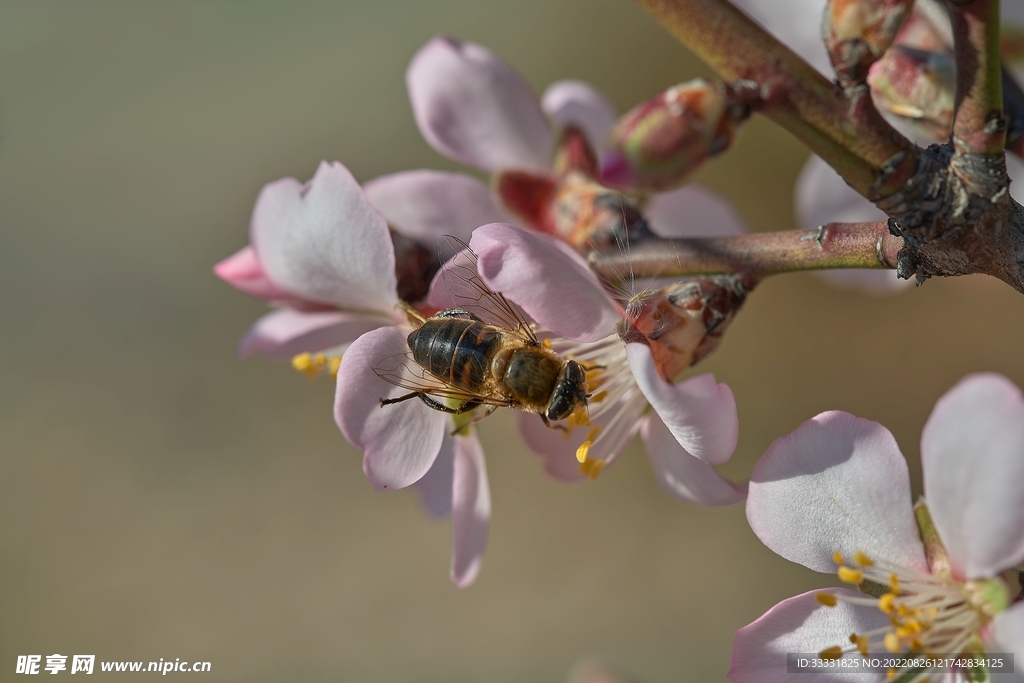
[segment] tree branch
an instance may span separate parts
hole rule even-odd
[[[635,0],[668,30],[728,81],[752,81],[761,86],[764,102],[758,111],[782,126],[835,168],[853,188],[870,199],[882,197],[900,188],[916,167],[916,148],[885,121],[875,108],[866,89],[857,89],[851,98],[726,0]]]
[[[956,60],[957,86],[953,131],[954,151],[961,154],[1003,154],[1006,138],[1006,121],[1003,114],[1002,73],[999,51],[999,0],[971,0],[951,8],[950,16],[953,30]]]
[[[749,234],[725,238],[652,240],[633,246],[629,253],[613,252],[592,252],[588,260],[593,270],[606,279],[613,280],[628,272],[638,277],[669,277],[705,274],[739,274],[749,286],[771,274],[821,269],[852,268],[894,268],[902,240],[892,235],[885,221],[865,223],[831,223],[815,229]]]

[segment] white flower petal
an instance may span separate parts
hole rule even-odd
[[[386,222],[367,200],[357,182],[342,164],[322,162],[312,180],[304,185],[289,177],[265,186],[257,200],[251,223],[251,242],[268,277],[276,284],[308,300],[351,310],[378,310],[390,315],[397,298],[394,253]]]
[[[644,215],[654,233],[665,238],[706,237],[729,237],[747,232],[747,227],[731,204],[712,191],[699,185],[692,184],[672,191],[653,195],[644,207]]]
[[[706,374],[689,379],[680,384],[671,384],[662,379],[655,368],[649,347],[643,344],[634,343],[625,345],[630,367],[639,387],[678,442],[688,453],[710,464],[723,464],[733,455],[738,439],[738,419],[733,394],[727,385],[717,383],[712,375]]]
[[[506,215],[498,206],[489,187],[480,181],[467,175],[426,170],[414,170],[379,177],[364,184],[365,195],[395,230],[429,248],[434,250],[438,236],[451,235],[468,242],[474,229],[484,224],[508,220]]]
[[[834,671],[796,674],[787,672],[787,654],[814,655],[827,648],[837,646],[848,647],[850,633],[861,633],[887,625],[886,616],[877,608],[854,606],[841,601],[834,607],[825,607],[814,597],[819,593],[829,593],[851,597],[863,597],[856,593],[842,588],[808,592],[782,601],[754,622],[740,629],[735,636],[731,666],[727,675],[733,683],[792,683],[795,679],[812,683],[841,683],[845,681],[878,681],[880,676],[876,673],[858,674],[848,672],[856,669],[851,667],[838,674]]]
[[[421,501],[428,513],[435,518],[447,516],[452,511],[455,439],[445,432],[439,452],[432,465],[425,475],[414,484]]]
[[[272,358],[287,359],[304,352],[316,352],[348,343],[371,330],[394,322],[381,315],[332,311],[305,311],[283,306],[261,317],[245,335],[239,345],[238,354],[243,357],[254,354]]]
[[[489,172],[510,168],[549,171],[552,151],[552,136],[549,123],[532,88],[512,67],[482,46],[445,37],[438,37],[427,43],[414,57],[407,71],[406,80],[415,119],[423,136],[434,149],[452,159]]]
[[[825,0],[732,0],[734,4],[763,26],[785,45],[802,57],[830,80],[835,76],[821,37],[821,27]]]
[[[671,494],[686,502],[697,505],[718,507],[731,505],[743,501],[746,493],[746,483],[736,484],[721,477],[711,465],[692,456],[681,447],[678,442],[656,413],[650,413],[641,423],[640,431],[651,464],[663,488]]]
[[[753,469],[747,501],[747,517],[755,534],[775,553],[817,571],[832,573],[836,568],[832,555],[837,551],[850,558],[858,550],[875,559],[924,571],[928,570],[912,507],[907,464],[890,432],[880,424],[837,411],[820,414],[772,444]]]
[[[487,540],[491,510],[490,494],[483,452],[477,437],[473,434],[469,436],[459,436],[455,438],[454,474],[452,516],[454,544],[451,571],[452,580],[460,589],[470,585],[479,573]]]
[[[593,151],[597,152],[602,148],[617,119],[616,109],[603,94],[586,82],[575,80],[562,80],[551,84],[541,98],[541,106],[545,113],[560,126],[574,125],[584,133]]]
[[[442,439],[450,423],[445,413],[433,410],[415,398],[396,404],[380,406],[380,398],[394,398],[410,392],[379,377],[373,370],[381,362],[407,353],[406,332],[398,327],[383,327],[365,334],[355,341],[345,353],[338,373],[335,403],[335,420],[348,441],[364,452],[363,468],[372,485],[379,491],[409,486],[423,477],[431,467],[441,447]]]
[[[1019,388],[1002,376],[994,374],[975,374],[966,377],[939,399],[923,431],[921,448],[925,495],[934,523],[949,554],[955,574],[962,578],[989,577],[1024,560],[1024,399]]]

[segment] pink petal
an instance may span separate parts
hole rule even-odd
[[[885,220],[887,215],[850,187],[828,164],[818,157],[812,155],[800,173],[796,185],[796,208],[800,225],[805,228],[812,228],[832,222],[863,222]],[[840,269],[815,272],[821,277],[842,288],[858,289],[875,294],[882,294],[904,290],[911,281],[898,279],[895,269]]]
[[[877,608],[856,606],[841,601],[834,607],[825,607],[816,598],[817,593],[829,593],[853,598],[862,596],[856,592],[844,589],[828,589],[821,591],[813,591],[789,598],[779,603],[754,622],[737,631],[734,641],[732,660],[727,676],[734,683],[791,683],[796,680],[818,683],[852,681],[873,681],[878,679],[878,674],[861,675],[844,672],[787,673],[787,653],[813,655],[829,647],[835,646],[848,647],[850,633],[861,633],[887,625],[886,616]],[[852,660],[854,655],[846,655]]]
[[[483,281],[496,292],[502,293],[517,304],[538,323],[560,336],[573,341],[588,342],[597,341],[615,333],[617,325],[623,314],[617,304],[606,294],[582,259],[541,240],[539,236],[506,224],[489,224],[474,231],[470,245],[479,257],[478,270]]]
[[[988,628],[986,643],[989,652],[1014,653],[1014,660],[1015,672],[1019,677],[1024,669],[1021,668],[1024,661],[1024,602],[1018,602],[995,616]]]
[[[1024,560],[1024,403],[1020,389],[1004,377],[991,373],[968,375],[939,399],[923,431],[921,448],[925,496],[936,527],[949,553],[954,572],[960,579],[990,577]]]
[[[426,170],[416,170],[382,176],[364,184],[365,195],[396,231],[432,249],[438,237],[450,234],[468,243],[473,230],[481,225],[508,219],[495,201],[490,188],[478,180],[467,175]]]
[[[648,345],[635,343],[625,345],[630,367],[639,387],[678,442],[688,453],[712,465],[726,462],[735,450],[738,437],[738,419],[734,397],[727,385],[717,383],[711,374],[697,376],[679,384],[669,384],[657,374]]]
[[[379,310],[390,315],[397,298],[394,253],[386,222],[367,200],[358,184],[342,164],[322,162],[312,180],[304,185],[293,179],[286,178],[265,186],[256,202],[251,225],[251,239],[266,274],[274,283],[309,300],[346,309]]]
[[[912,508],[907,464],[890,432],[881,425],[837,410],[820,414],[798,427],[793,433],[775,440],[753,469],[747,501],[747,517],[755,534],[775,553],[817,571],[830,573],[837,569],[832,556],[837,551],[848,557],[861,550],[874,559],[925,571],[927,567]]]
[[[653,195],[644,208],[644,215],[654,233],[665,238],[704,237],[726,237],[747,233],[747,227],[731,204],[710,190],[698,185],[688,185],[672,191]]]
[[[366,314],[329,311],[304,311],[288,307],[283,307],[266,314],[253,325],[240,342],[238,352],[243,357],[256,354],[272,358],[287,359],[304,352],[316,352],[348,343],[365,333],[384,325],[388,325],[392,322],[384,317]]]
[[[422,504],[430,515],[436,518],[447,516],[452,511],[455,439],[446,432],[437,456],[427,473],[414,484]]]
[[[221,261],[214,266],[214,273],[224,281],[246,294],[269,301],[285,301],[295,298],[293,294],[278,287],[267,277],[252,246],[246,246],[231,256]]]
[[[452,512],[452,520],[454,541],[451,571],[451,579],[460,589],[470,585],[475,579],[480,569],[487,540],[491,510],[490,494],[483,452],[477,437],[474,435],[455,437],[454,478]]]
[[[489,172],[510,168],[548,170],[551,162],[552,140],[550,126],[531,87],[513,68],[482,46],[445,37],[433,39],[416,53],[406,73],[406,81],[415,119],[423,136],[436,151],[452,159]]]
[[[364,452],[363,469],[376,490],[403,488],[415,482],[427,473],[439,452],[449,421],[444,413],[432,410],[417,399],[381,407],[378,402],[382,398],[394,398],[409,392],[379,377],[373,370],[384,359],[408,352],[405,330],[395,327],[383,327],[364,334],[354,342],[345,353],[338,373],[335,403],[335,420],[348,441]]]
[[[825,0],[734,0],[733,4],[763,26],[785,45],[802,57],[821,73],[831,80],[835,75],[821,37],[821,27]]]
[[[575,80],[562,80],[551,84],[542,96],[541,105],[545,113],[562,128],[572,124],[583,132],[594,152],[602,148],[618,117],[615,108],[603,94],[586,82]]]
[[[697,505],[718,507],[731,505],[742,501],[746,494],[746,483],[736,484],[721,477],[711,465],[694,457],[683,449],[668,428],[655,412],[642,421],[640,429],[652,467],[662,486],[666,491],[686,502]]]

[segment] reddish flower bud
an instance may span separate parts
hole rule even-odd
[[[928,52],[900,45],[896,45],[887,51],[883,58],[871,67],[867,80],[874,102],[878,108],[909,120],[927,137],[938,140],[947,138],[952,127],[955,93],[955,65],[952,54],[945,52]]]
[[[749,116],[752,90],[746,88],[736,89],[721,82],[697,79],[666,90],[634,108],[620,119],[610,135],[610,148],[602,159],[599,177],[604,184],[624,190],[641,191],[655,191],[668,189],[678,185],[709,158],[731,147],[738,123]]]
[[[666,381],[674,382],[690,367],[709,355],[717,348],[725,331],[744,301],[747,291],[737,276],[725,275],[714,276],[710,275],[690,278],[659,290],[643,292],[630,300],[620,334],[625,342],[640,342],[649,345],[658,372]]]
[[[829,0],[824,16],[822,29],[825,45],[842,87],[856,86],[864,83],[869,69],[893,43],[897,35],[910,17],[914,0]]]

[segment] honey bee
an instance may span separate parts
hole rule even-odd
[[[439,242],[443,281],[455,306],[427,318],[407,306],[408,317],[417,326],[407,337],[409,354],[383,360],[375,369],[376,374],[388,382],[410,390],[409,394],[380,400],[381,407],[417,398],[434,410],[459,415],[480,406],[489,406],[480,419],[502,406],[538,414],[547,426],[587,407],[589,398],[586,380],[586,367],[574,360],[568,360],[541,343],[518,307],[486,286],[477,273],[477,257],[464,242],[448,235]]]

